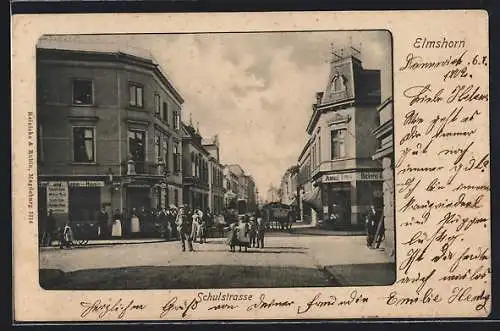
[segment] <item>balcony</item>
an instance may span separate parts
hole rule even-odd
[[[137,161],[129,160],[126,165],[125,170],[126,171],[125,175],[130,176],[152,176],[165,177],[168,173],[165,166],[164,162],[153,162]]]

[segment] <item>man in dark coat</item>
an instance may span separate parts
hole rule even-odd
[[[104,239],[108,237],[109,229],[108,224],[109,220],[109,216],[107,212],[106,211],[105,207],[102,207],[101,211],[98,214],[98,220],[99,232],[100,238]]]
[[[42,238],[42,246],[49,246],[50,248],[52,241],[54,232],[56,228],[56,220],[54,216],[53,215],[53,211],[49,209],[49,212],[45,220],[43,237]]]
[[[374,205],[371,205],[368,212],[366,216],[366,220],[367,242],[367,247],[371,247],[374,241],[378,224],[378,223],[380,219],[380,213],[376,210]]]
[[[166,209],[164,208],[162,208],[159,212],[158,217],[158,221],[162,228],[163,234],[163,238],[168,241],[170,238],[170,234],[168,221]]]

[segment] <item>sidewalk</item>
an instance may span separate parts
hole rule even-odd
[[[358,229],[350,230],[345,230],[329,229],[321,228],[307,224],[296,224],[296,223],[292,225],[291,234],[303,235],[324,236],[362,236],[367,234],[364,230],[356,230]]]
[[[145,238],[131,239],[125,238],[123,239],[111,239],[107,240],[103,239],[93,240],[89,240],[81,244],[80,245],[80,241],[75,241],[74,246],[79,248],[91,246],[92,247],[97,247],[117,245],[121,245],[140,244],[149,243],[166,242],[166,240],[162,238]],[[40,247],[41,250],[59,249],[59,244],[57,241],[53,241],[51,246],[47,247]],[[175,241],[177,240],[171,239],[170,241]]]

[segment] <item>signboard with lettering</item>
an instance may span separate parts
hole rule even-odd
[[[354,180],[361,181],[379,181],[383,180],[381,172],[353,172],[349,173],[328,174],[323,176],[322,181],[324,183],[347,182]]]
[[[49,182],[47,186],[47,209],[52,210],[54,214],[64,214],[68,213],[68,186],[67,182]]]
[[[96,181],[88,180],[86,181],[69,181],[68,183],[69,187],[104,187],[104,181]]]
[[[342,182],[348,182],[354,179],[354,173],[342,173],[340,174],[332,174],[324,175],[322,181],[323,183]]]
[[[379,181],[383,180],[381,172],[360,172],[358,173],[357,174],[357,180],[362,181]]]

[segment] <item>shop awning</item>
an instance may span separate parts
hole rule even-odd
[[[321,212],[322,208],[321,195],[321,191],[319,187],[314,187],[312,191],[305,193],[303,197],[302,198],[303,203],[305,203],[309,205],[315,209],[316,211]]]

